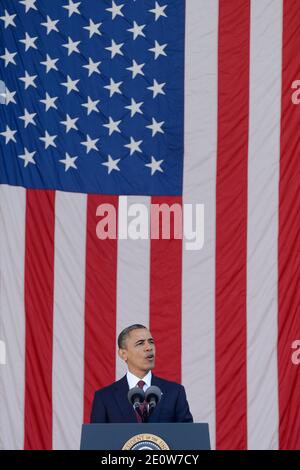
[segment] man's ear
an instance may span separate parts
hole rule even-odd
[[[126,349],[119,349],[118,352],[119,357],[124,361],[126,362],[127,360],[127,353]]]

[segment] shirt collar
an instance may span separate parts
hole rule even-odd
[[[127,381],[130,389],[137,386],[137,383],[141,380],[143,380],[145,383],[147,387],[147,388],[151,386],[152,373],[151,370],[149,371],[143,379],[137,377],[128,370],[126,376],[127,374]]]

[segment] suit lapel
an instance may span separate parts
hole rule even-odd
[[[155,408],[149,419],[149,422],[158,422],[158,417],[162,408],[164,405],[165,396],[161,381],[157,377],[152,374],[151,384],[160,388],[162,392],[162,396],[160,401],[156,407]]]
[[[119,407],[121,413],[124,419],[124,422],[131,422],[136,423],[137,421],[135,413],[132,406],[129,402],[127,397],[129,389],[126,374],[122,379],[116,382],[113,392],[114,398],[118,407]]]

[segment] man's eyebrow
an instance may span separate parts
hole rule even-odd
[[[147,340],[143,339],[141,339],[137,341],[136,340],[135,345],[136,345],[140,343],[143,343]],[[154,342],[154,340],[152,337],[147,339],[149,340],[147,341]]]
[[[141,339],[137,341],[136,340],[135,345],[136,345],[140,343],[145,342],[145,340],[143,339]]]
[[[144,343],[146,341],[152,341],[150,342],[154,343],[154,339],[152,338],[148,338],[147,340],[145,339],[138,339],[134,344],[136,345],[140,343]]]

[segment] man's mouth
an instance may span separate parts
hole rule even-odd
[[[147,359],[152,360],[154,359],[154,354],[148,354],[146,357]]]

